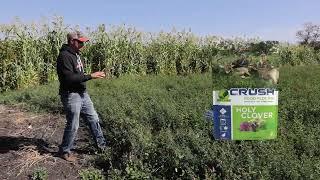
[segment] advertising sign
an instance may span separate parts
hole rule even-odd
[[[214,135],[216,139],[229,140],[252,140],[275,139],[277,136],[278,112],[278,91],[271,88],[232,88],[228,90],[213,91],[213,107]]]

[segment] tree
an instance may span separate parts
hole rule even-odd
[[[251,52],[257,55],[265,54],[269,54],[271,53],[273,48],[279,44],[279,41],[261,41],[257,43],[250,43],[249,48],[250,52]]]
[[[307,45],[316,49],[320,49],[320,26],[310,22],[304,24],[304,28],[303,30],[299,30],[296,34],[297,38],[300,39],[300,44],[303,45]]]

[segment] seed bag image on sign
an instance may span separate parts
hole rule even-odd
[[[232,88],[228,90],[213,91],[213,104],[212,108],[213,112],[214,130],[214,135],[216,139],[235,140],[254,140],[275,139],[277,136],[278,112],[278,91],[271,88]]]

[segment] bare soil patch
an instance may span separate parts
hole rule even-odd
[[[70,163],[56,156],[58,150],[58,146],[62,139],[65,120],[65,116],[58,114],[38,114],[27,112],[18,107],[0,105],[0,179],[29,179],[34,171],[39,168],[45,168],[50,179],[58,180],[59,179],[79,179],[79,170],[86,168],[92,165],[91,163],[94,156],[94,147],[86,125],[80,122],[80,126],[74,150],[75,154],[78,158],[78,162],[74,163]]]

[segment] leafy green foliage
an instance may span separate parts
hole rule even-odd
[[[130,27],[110,27],[107,32],[105,26],[101,25],[96,30],[87,32],[91,40],[83,51],[87,73],[104,69],[110,70],[111,75],[119,79],[90,81],[89,91],[102,120],[107,138],[110,142],[111,151],[101,154],[96,161],[97,166],[102,167],[110,179],[148,179],[152,178],[183,179],[320,179],[320,145],[319,140],[320,128],[319,119],[320,105],[319,80],[320,68],[313,65],[320,64],[319,50],[307,46],[285,45],[274,42],[249,41],[239,39],[227,40],[216,37],[198,37],[189,31],[151,34],[137,31]],[[67,27],[64,24],[62,18],[56,17],[51,24],[27,25],[18,21],[14,24],[0,24],[0,33],[4,39],[0,41],[0,91],[21,90],[2,93],[0,97],[0,103],[11,104],[19,104],[30,110],[62,113],[62,108],[58,94],[57,79],[55,68],[55,61],[61,46],[65,41]],[[212,124],[203,118],[204,113],[211,107],[211,93],[213,89],[227,89],[233,87],[274,87],[280,90],[279,105],[279,138],[273,141],[215,141],[212,137]],[[277,87],[256,78],[243,79],[237,76],[224,75],[218,65],[230,62],[246,52],[249,59],[256,63],[259,59],[259,54],[267,53],[269,62],[277,67],[283,65],[280,70],[280,83]],[[91,169],[80,172],[82,179],[103,179],[100,171]],[[40,168],[31,175],[35,179],[47,179],[47,172]],[[292,67],[286,65],[308,65],[303,67]],[[47,82],[52,82],[46,85],[34,87]],[[169,75],[183,75],[178,77]],[[211,71],[212,76],[207,73]]]
[[[317,50],[313,49],[313,48],[306,45],[302,45],[296,46],[297,45],[293,45],[291,46],[284,46],[279,49],[279,56],[280,58],[276,61],[272,60],[274,61],[276,65],[290,65],[294,66],[299,65],[310,65],[319,64],[320,60],[320,52]]]
[[[320,129],[319,116],[320,108],[319,101],[320,97],[319,88],[320,66],[283,66],[280,70],[280,83],[276,87],[279,91],[279,117],[278,138],[270,141],[218,141],[213,139],[212,132],[212,121],[205,121],[204,114],[210,107],[212,103],[212,89],[236,87],[258,87],[273,86],[255,78],[242,79],[236,76],[197,74],[185,76],[167,76],[163,75],[153,76],[123,76],[117,79],[89,81],[89,92],[102,120],[105,134],[110,143],[110,151],[100,155],[97,159],[97,166],[105,170],[109,179],[148,179],[152,178],[179,179],[303,179],[320,179],[320,146],[319,139]],[[0,103],[24,103],[26,107],[34,110],[61,111],[61,107],[57,93],[57,84],[50,84],[35,88],[5,93],[0,96]]]
[[[105,179],[104,176],[103,176],[101,171],[96,169],[90,168],[91,169],[86,169],[82,170],[79,172],[80,178],[82,180],[103,180]]]
[[[39,168],[37,169],[32,173],[31,178],[33,180],[47,180],[48,178],[48,173],[46,169],[42,168]]]
[[[270,54],[277,49],[274,47],[276,47],[280,44],[279,43],[278,41],[260,41],[262,42],[255,43],[251,43],[249,49],[250,51],[256,55],[266,54]]]

